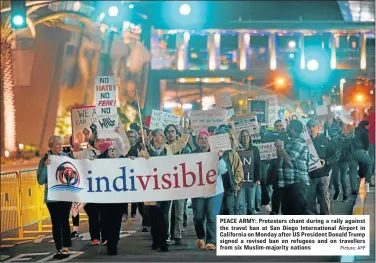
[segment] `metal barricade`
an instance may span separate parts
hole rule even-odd
[[[44,186],[39,185],[37,181],[37,169],[30,169],[28,170],[17,171],[1,173],[1,199],[1,232],[2,234],[7,232],[12,234],[2,236],[1,240],[8,241],[27,240],[36,239],[40,236],[30,236],[30,234],[34,234],[51,233],[50,215],[46,205],[44,202]],[[84,213],[80,214],[80,221],[87,221],[88,219]],[[31,229],[28,227],[33,226]]]

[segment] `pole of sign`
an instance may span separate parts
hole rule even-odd
[[[138,89],[136,85],[135,89],[137,102],[138,104],[138,109],[140,124],[141,130],[141,134],[143,145],[146,147],[144,135],[144,131],[143,126],[142,117],[140,107],[140,102],[138,93]]]

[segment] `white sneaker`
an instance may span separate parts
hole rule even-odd
[[[264,206],[263,205],[263,209],[267,211],[267,212],[271,212],[272,210],[271,205],[269,204]]]

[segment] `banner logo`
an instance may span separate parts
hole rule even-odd
[[[80,185],[80,175],[77,168],[70,162],[64,162],[58,166],[56,170],[56,173],[55,177],[58,184],[57,184],[49,189],[49,191],[63,191],[78,192],[82,190],[83,189],[79,187]]]

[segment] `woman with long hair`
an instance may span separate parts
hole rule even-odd
[[[261,173],[261,162],[260,153],[257,147],[252,144],[251,135],[247,130],[242,130],[239,136],[239,140],[243,152],[249,152],[251,162],[243,162],[243,168],[246,173],[244,176],[244,180],[241,188],[238,192],[236,198],[236,204],[235,209],[237,210],[236,213],[241,215],[245,214],[250,215],[256,215],[256,186],[260,185]]]

